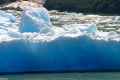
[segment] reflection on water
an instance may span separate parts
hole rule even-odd
[[[62,73],[52,74],[54,73],[50,74],[25,74],[23,75],[24,74],[18,75],[4,75],[0,77],[1,79],[0,80],[120,80],[120,72],[112,72],[110,73]]]

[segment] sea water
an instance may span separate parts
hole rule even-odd
[[[13,75],[6,75],[0,76],[0,80],[120,80],[120,73],[118,72],[112,72],[100,73],[96,72],[98,73],[59,73],[45,74],[27,74]]]

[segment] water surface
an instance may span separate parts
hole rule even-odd
[[[49,74],[51,73],[45,74],[27,74],[13,75],[4,75],[0,76],[1,79],[0,80],[120,80],[120,72],[107,72],[109,73],[106,72],[104,73],[58,73],[54,74],[56,73]]]

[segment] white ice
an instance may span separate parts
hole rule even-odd
[[[3,11],[0,11],[0,42],[2,42],[14,40],[20,40],[20,39],[24,40],[28,40],[32,42],[37,42],[46,41],[51,42],[49,41],[55,40],[60,37],[71,38],[77,38],[81,36],[87,36],[89,38],[97,40],[110,41],[108,40],[116,41],[120,42],[120,37],[117,33],[113,32],[101,32],[97,30],[97,26],[94,24],[76,24],[64,25],[60,28],[59,26],[59,28],[52,25],[51,24],[49,17],[45,17],[48,16],[48,13],[45,14],[44,11],[46,9],[43,9],[43,13],[41,12],[42,10],[39,10],[40,12],[33,11],[32,13],[28,11],[24,12],[25,17],[23,17],[21,24],[23,25],[18,28],[16,27],[19,27],[14,24],[16,19],[15,16],[10,13],[7,13]],[[36,26],[38,30],[36,31],[30,31],[33,30],[32,28],[36,28]],[[27,22],[28,19],[26,17],[26,16],[31,19],[28,20],[32,22],[33,23]],[[30,30],[30,25],[32,25],[32,26]],[[41,16],[42,14],[42,18]]]

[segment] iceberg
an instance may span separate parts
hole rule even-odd
[[[108,71],[115,70],[119,70],[120,68],[120,37],[117,33],[113,32],[101,32],[97,30],[96,29],[95,25],[91,24],[79,24],[63,25],[63,27],[53,27],[55,26],[50,27],[50,31],[46,33],[42,32],[38,32],[39,30],[35,31],[37,30],[31,32],[31,28],[28,28],[28,32],[27,30],[26,32],[27,28],[25,30],[21,29],[21,30],[22,31],[16,30],[20,28],[16,28],[9,26],[7,27],[3,25],[4,24],[6,25],[8,23],[13,24],[14,22],[10,21],[11,17],[8,17],[1,15],[0,14],[1,20],[5,20],[4,23],[0,24],[1,27],[0,32],[0,74],[9,73],[32,72],[51,72],[80,71],[97,71],[110,70]],[[27,21],[25,25],[25,27],[30,27],[32,25],[27,25]],[[5,12],[5,14],[3,15],[7,15],[9,14]],[[15,15],[10,14],[13,16]],[[8,21],[6,21],[7,18]]]
[[[19,25],[21,25],[20,28],[20,32],[39,32],[44,31],[41,29],[45,29],[51,27],[51,24],[50,19],[48,13],[48,11],[44,8],[43,7],[39,8],[29,9],[29,8],[24,10],[22,14],[21,24]]]

